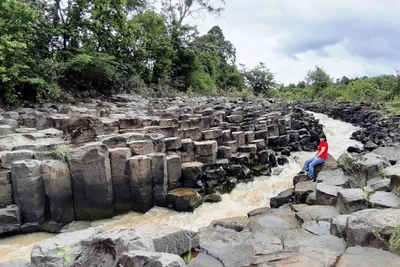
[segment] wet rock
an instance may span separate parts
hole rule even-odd
[[[75,213],[75,220],[93,220],[112,217],[115,213],[114,194],[112,184],[110,161],[107,146],[100,143],[94,143],[85,145],[70,152],[67,157],[72,179],[72,184]]]
[[[44,186],[46,196],[49,207],[50,213],[50,219],[64,224],[71,223],[74,219],[74,213],[73,200],[71,180],[70,172],[67,164],[61,161],[54,160],[50,161],[42,161],[42,170]]]
[[[293,188],[289,188],[279,193],[276,197],[272,197],[270,200],[270,207],[273,208],[278,208],[284,204],[288,203],[292,200],[293,196],[293,192],[294,190]]]
[[[316,183],[311,181],[308,181],[304,182],[300,182],[296,184],[294,191],[294,198],[296,203],[305,203],[305,202],[307,198],[310,193],[315,192],[316,188]]]
[[[129,180],[126,174],[127,161],[131,156],[131,148],[119,148],[109,149],[110,158],[111,174],[113,188],[115,201],[115,208],[117,214],[122,214],[132,210],[131,202],[132,204],[130,189],[129,184]]]
[[[199,195],[195,189],[191,188],[178,188],[172,190],[168,192],[167,197],[167,207],[173,209],[177,211],[192,211],[201,205],[203,201],[203,198]]]
[[[24,222],[41,222],[44,220],[45,206],[45,194],[42,173],[40,161],[32,160],[28,160],[24,161],[19,161],[14,163],[11,169],[11,177],[15,204],[20,207],[22,216]]]
[[[296,175],[293,179],[293,184],[295,187],[297,183],[302,182],[306,182],[310,181],[310,180],[308,176],[304,174],[299,174],[301,175]]]
[[[356,211],[368,208],[368,204],[366,198],[366,196],[362,189],[345,189],[340,191],[339,191],[337,195],[337,199],[335,207],[343,214],[349,214]]]
[[[126,168],[127,174],[129,180],[131,196],[132,204],[132,210],[140,212],[146,212],[152,208],[154,204],[152,194],[152,187],[153,183],[151,169],[151,161],[150,157],[142,155],[144,156],[135,156],[128,159]]]
[[[356,247],[348,247],[345,253],[341,255],[335,266],[338,267],[343,267],[369,266],[373,267],[388,266],[396,266],[400,259],[400,257],[387,251],[379,249],[366,247],[354,246]]]
[[[20,231],[21,215],[20,209],[18,206],[14,205],[10,205],[6,207],[1,209],[0,210],[0,236],[3,234],[16,233]]]
[[[186,163],[182,164],[182,173],[183,185],[186,187],[191,187],[195,188],[198,187],[198,186],[196,181],[201,178],[200,177],[202,173],[204,164],[200,162],[188,162],[190,163]]]
[[[386,240],[388,240],[391,234],[395,232],[395,227],[399,224],[400,213],[400,209],[367,209],[352,213],[347,220],[347,227],[346,232],[348,245],[353,246],[357,245],[378,248],[382,248],[388,250],[388,242],[382,242],[378,236]]]

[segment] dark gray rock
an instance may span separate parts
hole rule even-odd
[[[339,191],[337,195],[337,199],[335,207],[343,214],[349,214],[356,211],[369,208],[368,207],[368,203],[367,202],[366,196],[362,189],[346,189]]]
[[[113,187],[115,202],[115,209],[117,214],[122,214],[132,210],[131,202],[132,203],[128,177],[126,173],[127,160],[131,157],[131,152],[130,148],[123,147],[125,148],[115,148],[109,150],[111,170],[112,183]]]
[[[56,160],[51,160],[47,161],[42,161],[42,167],[43,179],[45,192],[50,211],[50,219],[64,224],[71,223],[74,219],[74,211],[72,191],[71,178],[69,169],[66,163]]]
[[[377,191],[377,192],[370,194],[368,198],[368,202],[369,202],[371,207],[378,208],[399,208],[400,206],[400,197],[395,194],[391,192],[389,192]]]
[[[114,194],[112,184],[110,161],[108,149],[106,145],[99,143],[95,143],[85,145],[70,152],[67,157],[69,166],[71,172],[73,193],[74,198],[75,218],[77,220],[94,220],[112,217],[115,213]]]
[[[352,213],[347,220],[347,227],[346,232],[348,245],[353,246],[358,245],[378,248],[382,248],[388,250],[388,242],[382,242],[378,236],[379,234],[384,239],[388,240],[391,234],[395,233],[395,227],[398,226],[400,215],[400,209],[367,209]]]
[[[19,161],[14,163],[11,170],[11,175],[15,204],[19,206],[21,210],[22,218],[23,222],[41,222],[44,220],[45,208],[45,193],[42,174],[41,163],[40,161],[32,160],[28,160],[24,161]]]

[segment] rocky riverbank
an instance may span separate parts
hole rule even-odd
[[[19,231],[49,230],[48,225],[57,225],[52,230],[57,231],[72,218],[108,217],[130,209],[144,212],[154,205],[163,205],[180,210],[192,210],[205,199],[218,196],[213,194],[242,181],[249,181],[253,175],[268,174],[273,166],[284,168],[285,158],[292,151],[315,149],[318,134],[322,129],[317,120],[297,107],[266,100],[230,102],[222,98],[150,100],[123,96],[107,103],[95,101],[78,106],[60,107],[66,114],[53,113],[50,120],[61,117],[58,129],[44,129],[24,127],[25,112],[14,116],[18,124],[14,132],[3,135],[2,166],[8,166],[2,181],[9,188],[21,188],[18,183],[29,181],[27,189],[20,195],[16,189],[7,199],[13,199],[14,204],[1,209],[2,229],[14,227]],[[107,231],[95,228],[74,232],[66,232],[38,244],[32,250],[30,262],[19,260],[2,264],[6,266],[187,266],[181,255],[191,259],[190,266],[396,266],[400,258],[393,253],[398,251],[390,240],[399,227],[400,217],[398,190],[400,186],[400,151],[395,147],[384,147],[379,141],[372,153],[367,149],[361,153],[345,153],[336,160],[331,158],[319,173],[316,181],[306,181],[304,176],[294,176],[294,185],[271,200],[271,207],[250,211],[247,216],[213,221],[208,227],[200,229],[197,233],[163,225],[149,225],[132,229]],[[43,145],[40,135],[32,134],[41,131],[55,132],[59,135],[45,137],[55,142],[46,149],[37,149]],[[36,196],[45,195],[40,205],[24,206],[28,202],[14,196],[29,194],[34,201]],[[12,154],[27,149],[33,154],[30,158],[12,158]],[[22,148],[11,141],[28,135],[32,136]],[[70,145],[68,153],[61,153],[53,147],[60,143]],[[69,194],[51,194],[55,189]],[[41,155],[52,155],[50,159],[37,158]],[[75,114],[77,109],[83,113]]]
[[[74,220],[95,220],[112,217],[129,211],[146,212],[155,205],[174,209],[178,211],[191,211],[206,201],[219,201],[219,193],[229,192],[237,183],[251,181],[255,175],[270,175],[272,167],[284,166],[291,151],[314,150],[322,127],[312,116],[285,103],[275,103],[271,100],[229,101],[224,98],[201,98],[147,99],[137,96],[114,96],[107,102],[92,99],[76,105],[62,105],[46,104],[34,109],[26,108],[0,112],[0,156],[1,160],[0,185],[0,235],[41,231],[60,232],[63,226]]]

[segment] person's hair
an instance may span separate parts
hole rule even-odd
[[[327,141],[326,136],[324,133],[321,133],[319,136],[319,138],[324,138],[325,141]]]

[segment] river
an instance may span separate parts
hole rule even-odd
[[[212,220],[230,217],[240,216],[244,216],[250,211],[257,208],[269,206],[269,199],[284,190],[292,186],[292,179],[300,169],[306,159],[315,154],[315,152],[294,152],[289,159],[289,163],[279,175],[256,177],[254,181],[246,184],[238,184],[231,193],[222,195],[222,201],[218,203],[206,203],[197,208],[193,213],[183,212],[178,212],[164,208],[155,207],[145,214],[132,212],[109,219],[92,222],[80,222],[74,227],[77,229],[97,226],[107,230],[123,228],[133,228],[140,225],[153,223],[166,224],[196,231],[202,227],[208,226]],[[322,114],[313,113],[323,126],[329,145],[329,153],[336,159],[351,145],[360,145],[360,143],[350,139],[351,134],[359,128],[347,123],[332,119]],[[55,235],[44,233],[33,233],[31,234],[19,235],[0,239],[0,262],[18,258],[21,258],[29,260],[31,251],[35,243],[42,241]]]

